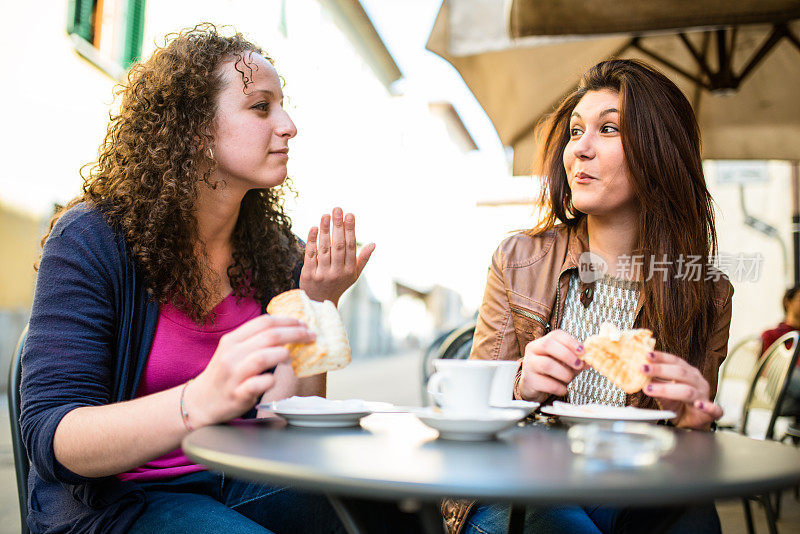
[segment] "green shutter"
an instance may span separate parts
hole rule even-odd
[[[67,32],[70,34],[76,34],[91,43],[93,40],[93,13],[96,0],[69,0],[68,11]]]
[[[140,59],[142,45],[145,8],[145,0],[128,0],[127,18],[125,28],[124,45],[122,61],[123,67],[127,69],[132,64]]]
[[[286,0],[281,0],[281,7],[279,23],[279,29],[280,33],[285,37],[289,36],[288,35],[288,30],[286,16]]]

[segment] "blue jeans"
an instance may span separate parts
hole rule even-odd
[[[140,483],[147,496],[146,509],[129,530],[133,534],[143,534],[167,532],[178,534],[195,534],[201,532],[215,532],[227,534],[249,533],[304,534],[344,533],[344,529],[326,497],[322,495],[299,492],[290,488],[269,486],[246,482],[207,471],[203,471],[169,479]]]
[[[526,507],[524,533],[560,534],[639,533],[653,533],[657,532],[678,533],[686,532],[699,533],[721,533],[721,526],[713,503],[704,506],[686,507],[643,508],[581,507],[574,506]],[[508,528],[510,513],[510,505],[496,504],[494,505],[476,505],[468,517],[463,534],[505,534]]]

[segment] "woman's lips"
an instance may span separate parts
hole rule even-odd
[[[589,183],[594,180],[596,179],[590,175],[587,174],[582,172],[580,172],[575,175],[575,182],[581,184],[585,184]]]

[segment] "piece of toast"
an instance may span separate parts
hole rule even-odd
[[[306,344],[288,344],[292,366],[297,377],[305,377],[343,368],[350,363],[351,353],[345,329],[337,309],[331,301],[319,302],[310,300],[303,290],[295,289],[277,295],[268,303],[267,312],[271,315],[296,318],[304,322],[318,336],[314,342]]]
[[[650,330],[646,329],[636,329],[620,331],[613,325],[609,323],[603,323],[598,334],[587,338],[583,344],[585,351],[581,358],[628,394],[640,391],[648,381],[649,377],[643,373],[642,368],[647,362],[647,356],[655,348],[655,341]]]

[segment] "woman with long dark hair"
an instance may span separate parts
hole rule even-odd
[[[676,85],[652,67],[634,60],[609,60],[596,65],[583,75],[578,88],[565,98],[541,126],[537,173],[547,181],[541,202],[546,214],[538,227],[505,239],[494,255],[477,324],[471,358],[520,360],[514,397],[545,403],[558,399],[577,404],[595,403],[671,410],[677,414],[669,423],[681,428],[708,429],[723,411],[713,403],[719,366],[726,354],[731,312],[732,285],[711,265],[717,249],[712,201],[703,176],[699,131],[691,105]],[[604,507],[556,507],[528,508],[525,532],[587,532],[650,531],[672,523],[675,530],[719,531],[719,521],[712,505],[691,509],[616,509]],[[641,370],[650,378],[643,390],[630,396],[582,361],[583,340],[608,322],[620,329],[649,328],[658,343]],[[447,501],[443,510],[452,532],[506,532],[508,507]]]
[[[43,243],[35,296],[23,355],[21,427],[31,464],[28,524],[33,532],[338,532],[343,529],[324,496],[238,481],[210,472],[188,459],[179,448],[182,439],[191,429],[254,415],[256,402],[295,395],[325,395],[325,374],[297,380],[288,362],[287,343],[309,343],[315,335],[297,320],[265,316],[265,304],[277,293],[300,286],[312,299],[337,301],[347,287],[355,282],[374,248],[372,244],[357,254],[353,216],[337,208],[310,232],[306,246],[294,235],[282,205],[282,188],[286,179],[289,142],[298,132],[283,106],[283,85],[269,56],[238,33],[226,36],[207,23],[173,36],[145,62],[133,66],[121,90],[122,104],[111,120],[98,160],[85,181],[83,193],[56,216]]]

